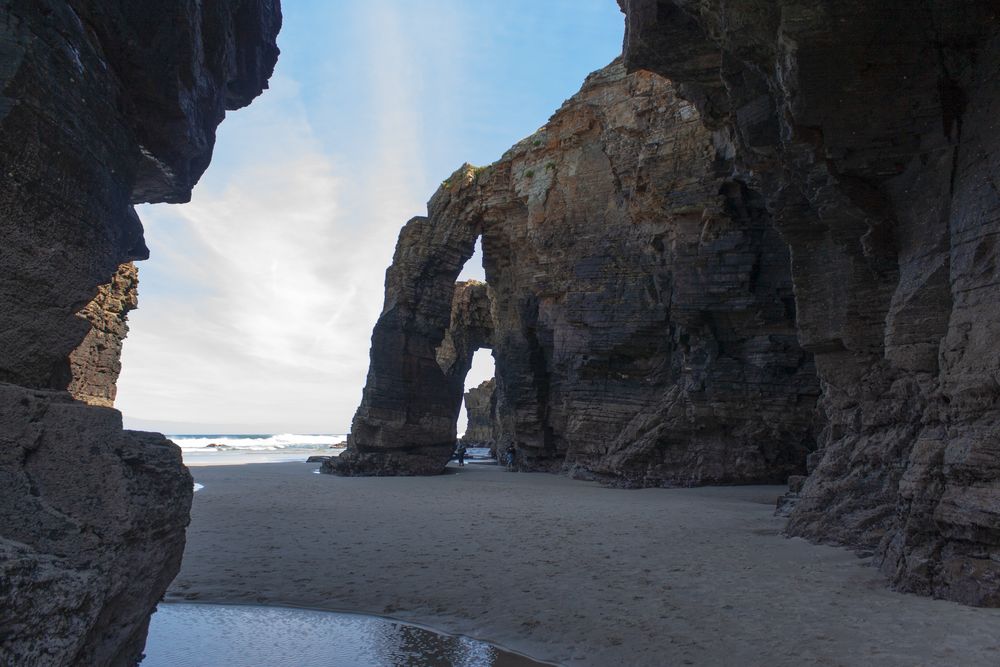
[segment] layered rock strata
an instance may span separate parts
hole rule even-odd
[[[278,0],[115,2],[107,0],[11,0],[0,4],[0,232],[0,428],[0,650],[2,665],[132,665],[140,658],[150,614],[179,567],[193,486],[176,447],[159,435],[122,431],[120,414],[108,407],[113,402],[126,314],[135,304],[135,272],[130,262],[148,256],[134,202],[183,202],[210,161],[215,129],[227,110],[247,105],[265,86],[278,54],[274,41],[281,21]]]
[[[717,145],[726,145],[735,157],[731,172],[762,199],[791,251],[800,343],[815,356],[823,390],[820,406],[825,423],[812,464],[789,523],[789,533],[873,551],[890,581],[900,589],[982,605],[1000,605],[1000,350],[1000,296],[996,240],[1000,220],[1000,7],[989,0],[906,2],[899,0],[782,0],[770,3],[711,0],[622,0],[627,17],[625,56],[629,69],[651,69],[675,80],[682,95],[696,104]]]
[[[476,350],[491,346],[493,333],[489,287],[477,281],[455,283],[465,261],[472,255],[477,234],[461,218],[444,215],[439,226],[433,217],[412,219],[401,231],[392,266],[386,272],[386,304],[373,332],[368,377],[360,406],[354,418],[346,452],[321,466],[324,472],[351,475],[412,475],[441,473],[453,453],[457,439],[456,423],[463,398],[464,382]]]
[[[811,357],[796,342],[788,254],[758,196],[731,177],[727,151],[714,144],[695,107],[677,96],[669,82],[653,74],[627,74],[618,62],[593,75],[544,127],[486,168],[463,167],[447,180],[430,201],[428,217],[413,220],[404,228],[387,279],[386,308],[373,333],[372,368],[349,444],[346,472],[439,473],[447,459],[457,401],[434,411],[429,404],[461,384],[444,388],[432,353],[444,340],[455,277],[481,234],[486,276],[491,291],[498,436],[516,445],[522,469],[563,470],[628,485],[778,482],[801,470],[813,443],[811,430],[817,386]],[[425,465],[428,446],[440,448],[433,465]]]
[[[120,356],[123,342],[128,333],[127,314],[138,305],[138,272],[134,263],[130,262],[120,266],[110,282],[100,286],[96,296],[78,315],[84,317],[92,327],[77,348],[69,354],[71,380],[67,389],[75,398],[91,405],[113,407],[117,389],[117,380],[121,370]]]
[[[468,421],[466,431],[461,440],[466,446],[495,448],[497,438],[496,427],[496,420],[495,379],[490,379],[471,389],[465,393],[464,400]]]

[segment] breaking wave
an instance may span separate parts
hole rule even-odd
[[[252,451],[273,451],[287,449],[325,449],[342,444],[346,446],[347,435],[343,434],[286,434],[270,435],[266,434],[244,435],[220,434],[214,435],[197,434],[199,435],[168,435],[168,437],[185,451],[207,451],[211,450],[224,451],[231,450]]]

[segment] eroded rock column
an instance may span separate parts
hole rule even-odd
[[[78,315],[90,322],[91,328],[78,347],[69,356],[71,380],[67,389],[73,397],[88,404],[106,407],[113,407],[117,389],[116,383],[121,370],[120,357],[124,340],[128,333],[127,314],[138,305],[138,272],[134,263],[130,262],[120,266],[110,282],[100,286],[96,296]]]
[[[484,264],[496,300],[497,408],[501,437],[517,446],[524,468],[561,471],[627,486],[689,485],[713,483],[781,482],[804,467],[805,457],[813,447],[812,419],[818,389],[811,358],[796,342],[788,249],[778,236],[758,194],[727,174],[728,148],[704,128],[696,107],[678,96],[669,81],[645,72],[628,76],[618,62],[594,74],[539,132],[516,145],[479,179],[484,221]]]

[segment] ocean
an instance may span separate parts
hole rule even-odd
[[[337,456],[346,448],[347,434],[285,434],[170,434],[166,436],[180,447],[185,464],[189,466],[218,465],[236,465],[250,463],[305,461],[312,455]],[[467,463],[490,463],[494,461],[490,456],[489,448],[469,448],[467,452]]]
[[[339,455],[346,446],[347,434],[285,434],[170,434],[166,436],[181,448],[184,461],[188,466],[209,465],[228,465],[252,463],[296,461],[305,461],[308,457],[316,455]]]

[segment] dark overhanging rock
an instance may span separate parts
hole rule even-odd
[[[900,589],[980,605],[1000,606],[1000,390],[996,382],[1000,304],[994,239],[1000,230],[1000,126],[1000,30],[995,1],[820,0],[766,3],[674,0],[620,0],[627,17],[625,56],[629,69],[651,69],[677,81],[681,94],[697,103],[705,123],[733,147],[733,173],[763,195],[777,227],[792,250],[800,342],[814,354],[823,385],[821,446],[789,522],[789,533],[873,552],[891,583]]]
[[[265,86],[278,52],[273,40],[281,21],[277,0],[246,0],[201,4],[181,0],[153,3],[109,3],[103,0],[18,0],[4,4],[0,38],[4,51],[0,113],[5,174],[0,190],[0,230],[5,241],[0,274],[0,307],[9,325],[0,329],[0,348],[10,351],[0,359],[0,382],[64,390],[70,381],[68,357],[90,330],[86,321],[76,315],[114,275],[119,265],[148,256],[133,202],[187,202],[191,189],[209,163],[216,128],[227,110],[245,106]]]
[[[185,201],[210,160],[216,127],[228,110],[245,106],[265,88],[278,54],[275,40],[281,21],[279,0],[112,2],[105,0],[11,0],[0,5],[0,302],[0,495],[0,664],[134,665],[141,656],[150,615],[180,565],[193,484],[176,446],[159,435],[122,430],[121,415],[112,408],[126,313],[135,305],[135,272],[130,263],[148,256],[134,203]]]
[[[449,378],[437,362],[454,317],[453,282],[482,233],[484,266],[492,297],[492,350],[496,362],[496,438],[518,447],[519,469],[563,471],[629,486],[778,482],[804,471],[806,454],[813,448],[812,427],[817,386],[811,357],[796,342],[788,254],[757,194],[730,176],[728,148],[704,129],[694,106],[677,97],[668,81],[651,74],[627,75],[619,62],[590,76],[582,89],[539,132],[517,144],[495,164],[479,170],[466,165],[444,183],[429,204],[429,215],[405,226],[386,280],[386,306],[373,334],[369,377],[344,459],[325,468],[342,474],[424,474],[441,472],[452,450],[465,370]]]

